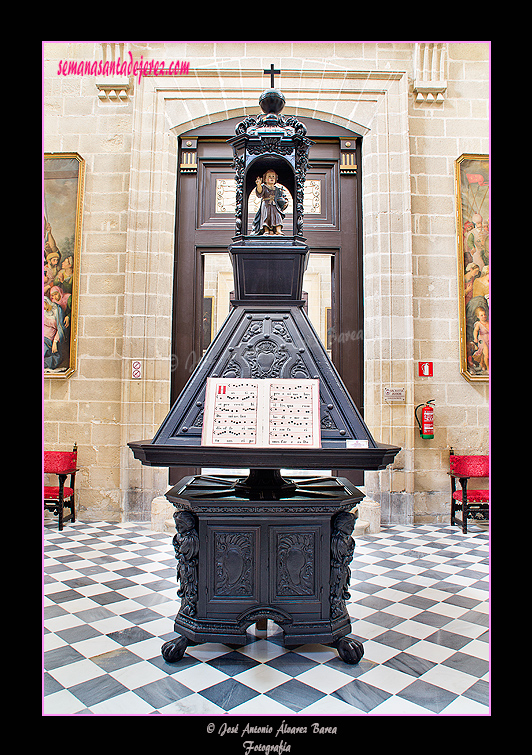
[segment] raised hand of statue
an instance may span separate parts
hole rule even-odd
[[[260,193],[262,192],[262,179],[259,175],[255,180],[257,192]]]

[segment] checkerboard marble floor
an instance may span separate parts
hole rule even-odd
[[[67,524],[61,533],[53,522],[44,525],[44,662],[43,715],[248,715],[271,716],[320,715],[489,715],[488,571],[489,533],[473,526],[465,536],[458,527],[421,525],[384,527],[381,533],[356,538],[348,612],[352,617],[352,636],[364,642],[364,656],[358,665],[346,665],[332,648],[314,643],[290,649],[283,647],[281,631],[269,620],[267,631],[249,627],[247,645],[238,648],[212,643],[190,646],[178,664],[167,664],[159,651],[164,641],[174,638],[173,620],[178,608],[175,558],[170,534],[152,532],[145,524],[83,523]]]

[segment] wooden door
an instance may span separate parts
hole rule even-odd
[[[326,312],[327,322],[327,343],[332,359],[358,408],[363,414],[363,328],[361,183],[360,168],[361,138],[340,126],[313,119],[299,118],[307,126],[307,135],[314,143],[310,149],[305,191],[304,236],[313,255],[328,255],[331,263],[331,291],[330,312]],[[202,355],[206,342],[214,335],[206,325],[213,302],[204,296],[204,272],[215,254],[225,254],[235,232],[234,210],[230,200],[234,178],[232,147],[225,141],[234,135],[236,126],[242,119],[237,118],[206,125],[180,136],[176,215],[174,287],[172,381],[172,404],[181,392]],[[196,470],[180,468],[171,473],[171,482],[176,482],[184,474],[194,474]],[[342,473],[358,485],[362,482],[361,474]],[[287,234],[291,234],[292,218],[288,213],[285,219]],[[247,220],[251,223],[254,215],[251,211]]]

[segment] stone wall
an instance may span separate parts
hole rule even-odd
[[[459,452],[488,451],[488,384],[467,382],[460,373],[454,162],[462,153],[485,154],[489,148],[489,43],[450,43],[443,46],[442,76],[422,72],[419,55],[425,48],[409,43],[230,43],[44,44],[43,123],[45,152],[78,152],[86,161],[76,373],[66,380],[44,379],[44,441],[47,448],[65,449],[77,441],[81,468],[79,479],[79,515],[80,519],[150,520],[151,501],[167,489],[167,470],[145,468],[133,459],[126,442],[152,437],[170,406],[172,290],[178,135],[193,127],[257,111],[258,98],[269,82],[262,72],[273,62],[283,72],[277,80],[287,99],[285,113],[320,118],[349,128],[363,135],[364,290],[365,297],[365,417],[375,438],[403,447],[392,468],[365,476],[369,496],[381,504],[382,522],[445,522],[448,514],[448,453],[451,445]],[[134,76],[61,75],[60,61],[101,61],[113,59],[188,63],[177,74]],[[420,440],[414,420],[414,406],[431,397],[436,400],[434,441]],[[383,385],[406,388],[406,404],[389,406],[382,397]],[[417,360],[434,361],[434,378],[418,378]],[[132,380],[131,361],[142,360],[143,378]]]

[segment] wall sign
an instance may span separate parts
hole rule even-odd
[[[383,396],[385,401],[400,402],[406,402],[406,388],[400,388],[384,387],[383,392]]]

